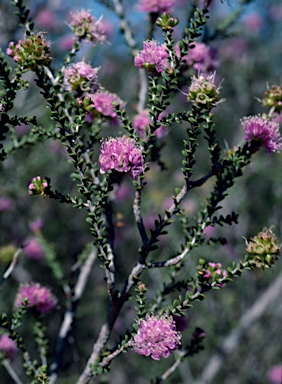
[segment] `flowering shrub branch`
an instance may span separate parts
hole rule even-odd
[[[34,24],[22,0],[13,2],[23,38],[9,43],[5,54],[0,50],[0,116],[1,120],[0,145],[0,159],[5,162],[26,148],[31,151],[42,143],[59,142],[65,150],[64,157],[68,163],[68,176],[71,180],[70,193],[67,184],[56,179],[56,170],[48,167],[53,182],[59,190],[51,188],[51,177],[33,176],[26,180],[28,198],[43,204],[60,202],[66,210],[72,207],[79,220],[81,211],[88,225],[80,240],[83,244],[79,252],[75,248],[75,260],[61,258],[57,249],[43,234],[40,226],[33,226],[37,248],[32,260],[44,258],[52,290],[44,282],[44,276],[36,265],[36,282],[31,279],[32,274],[16,273],[22,252],[26,254],[30,240],[11,254],[11,249],[0,249],[0,255],[5,253],[10,265],[2,277],[1,284],[16,276],[18,287],[13,306],[1,315],[0,326],[5,332],[0,339],[0,362],[16,384],[23,384],[22,376],[29,376],[32,384],[54,384],[61,379],[68,343],[75,341],[75,348],[82,349],[75,335],[76,327],[82,322],[80,311],[86,299],[102,307],[100,315],[104,317],[95,335],[91,334],[92,349],[79,363],[80,369],[71,374],[73,383],[84,384],[92,382],[97,376],[109,373],[112,361],[127,351],[159,361],[174,355],[175,359],[154,382],[161,383],[173,374],[183,360],[201,351],[206,334],[197,324],[193,325],[194,333],[187,339],[184,332],[187,326],[187,313],[196,301],[204,301],[209,290],[221,290],[246,270],[271,268],[276,262],[280,253],[280,244],[271,229],[265,229],[246,243],[246,256],[226,266],[217,260],[200,257],[194,264],[194,274],[187,275],[186,263],[192,266],[197,247],[228,243],[226,238],[217,235],[206,238],[207,230],[238,223],[238,214],[230,210],[221,211],[223,203],[238,178],[242,176],[256,153],[263,147],[271,154],[282,150],[278,123],[272,119],[274,113],[281,113],[281,86],[275,86],[267,90],[262,103],[271,112],[241,118],[241,128],[245,135],[242,143],[229,151],[224,150],[218,134],[215,115],[225,100],[220,98],[221,86],[215,71],[218,61],[212,50],[205,43],[212,0],[195,1],[189,9],[190,18],[180,35],[181,19],[173,16],[178,5],[176,0],[139,0],[136,9],[146,14],[148,23],[147,40],[138,43],[122,1],[99,1],[117,15],[130,55],[136,93],[134,101],[129,96],[126,101],[104,87],[101,74],[104,66],[96,67],[78,58],[84,42],[93,47],[105,43],[108,37],[102,18],[95,18],[89,9],[71,12],[68,26],[75,37],[60,66],[53,65],[52,46],[47,40],[47,33],[34,32]],[[158,179],[165,171],[174,169],[179,171],[178,180],[171,179],[170,187],[175,190],[168,204],[153,209],[157,214],[153,225],[147,225],[146,210],[150,210],[149,198],[153,183],[158,187],[157,200],[163,200],[162,186],[158,185]],[[19,93],[35,88],[48,111],[42,119],[38,116],[13,113]],[[123,237],[118,230],[124,226],[123,205],[119,203],[118,194],[125,180],[133,194],[125,198],[127,206],[127,235]],[[168,137],[178,129],[177,151],[180,161],[175,167],[173,158],[167,159],[163,143],[173,144]],[[194,217],[185,210],[186,197],[199,190],[206,190],[199,198],[201,203]],[[233,16],[216,29],[209,39],[227,36],[237,17]],[[32,324],[34,345],[29,349],[23,329],[28,328]],[[19,375],[11,366],[17,354],[21,354],[23,369]],[[60,314],[56,321],[57,335],[49,342],[49,334],[55,331],[47,316]],[[16,130],[19,125],[31,125],[31,130],[19,137]],[[98,259],[103,277],[92,277]],[[69,231],[67,240],[63,237],[62,244],[71,241],[72,230],[67,221],[64,225]],[[128,321],[123,313],[130,308],[135,314]],[[206,163],[200,173],[198,168],[203,152]],[[164,43],[157,40],[161,29]],[[180,101],[182,92],[187,96],[185,101]],[[138,305],[133,309],[131,295]],[[70,365],[77,361],[75,351]],[[113,340],[117,332],[119,336],[118,343]],[[185,86],[188,93],[178,91]],[[53,355],[49,345],[51,341],[54,351]],[[95,289],[87,290],[88,283]]]

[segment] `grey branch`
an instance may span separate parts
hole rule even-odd
[[[223,360],[235,350],[245,332],[262,316],[269,304],[279,298],[282,288],[282,273],[281,273],[276,279],[255,302],[242,316],[236,329],[233,330],[225,339],[222,343],[219,353],[214,354],[207,363],[201,375],[193,384],[207,384],[212,383],[214,378],[225,361]]]

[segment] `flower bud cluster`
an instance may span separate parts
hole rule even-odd
[[[83,61],[72,64],[64,69],[64,83],[65,87],[68,91],[72,91],[76,92],[80,94],[84,92],[93,92],[93,93],[97,91],[99,87],[97,80],[99,68],[93,68],[88,64]]]
[[[269,229],[265,228],[264,230],[260,232],[257,236],[253,237],[248,243],[246,240],[247,259],[253,261],[257,268],[267,268],[272,266],[278,258],[280,254],[280,249],[281,245],[278,244],[276,235]]]
[[[207,264],[204,260],[200,260],[200,265],[198,268],[198,274],[202,283],[205,285],[207,284],[210,285],[215,282],[220,278],[224,278],[227,277],[227,271],[223,269],[222,268],[222,264],[220,263],[208,262]],[[215,286],[222,288],[225,284],[223,283],[216,283]]]
[[[218,105],[219,97],[219,91],[220,87],[216,87],[215,82],[215,74],[208,75],[201,74],[197,77],[193,75],[192,80],[190,87],[189,86],[188,100],[200,106],[204,106],[208,107]]]
[[[38,195],[40,194],[44,196],[49,188],[50,188],[50,179],[46,177],[47,178],[42,178],[41,176],[37,176],[32,179],[30,184],[29,185],[28,189],[28,193],[33,196]]]
[[[265,96],[262,102],[263,102],[263,105],[267,107],[273,108],[275,113],[281,113],[282,111],[282,86],[275,85],[266,91]]]
[[[49,43],[47,43],[42,32],[40,32],[35,35],[31,35],[22,40],[19,40],[17,44],[10,42],[8,47],[6,51],[9,56],[13,57],[13,59],[22,68],[34,71],[38,65],[43,65],[47,66],[51,60],[50,54]]]
[[[177,26],[179,22],[179,19],[177,18],[172,17],[169,13],[165,12],[157,19],[156,24],[159,27],[164,31],[172,30],[175,26]]]
[[[71,27],[74,34],[80,39],[84,39],[89,41],[95,44],[104,42],[107,38],[105,28],[101,22],[101,18],[97,20],[94,16],[92,16],[90,10],[82,10],[71,13],[70,27]]]

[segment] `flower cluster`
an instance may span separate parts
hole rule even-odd
[[[133,351],[141,355],[147,356],[151,356],[155,360],[159,360],[163,357],[167,358],[170,354],[172,352],[178,348],[180,343],[181,337],[180,333],[176,330],[176,326],[174,320],[166,315],[159,317],[152,315],[151,316],[147,315],[145,319],[141,319],[138,324],[138,332],[135,336],[132,345]]]
[[[31,196],[42,194],[40,195],[45,195],[46,191],[50,188],[50,180],[47,178],[42,178],[41,176],[37,176],[32,179],[31,182],[28,187],[28,192]]]
[[[264,230],[260,232],[256,237],[251,238],[250,242],[246,242],[246,249],[248,256],[248,260],[252,260],[256,266],[256,267],[261,268],[270,267],[274,264],[278,257],[280,253],[280,249],[281,245],[278,245],[276,235],[269,229],[265,228]]]
[[[177,0],[139,0],[138,7],[139,10],[143,12],[157,13],[170,12],[175,4]]]
[[[75,91],[80,93],[83,92],[89,92],[93,93],[97,91],[99,87],[97,80],[99,68],[94,68],[90,66],[92,65],[87,64],[83,61],[76,63],[69,66],[64,69],[64,82],[65,88],[69,91]]]
[[[209,73],[215,71],[218,67],[219,63],[217,51],[213,48],[208,46],[201,42],[197,42],[193,43],[194,47],[189,50],[188,54],[183,57],[183,60],[186,61],[189,66],[192,66],[196,73],[200,72],[203,73]]]
[[[279,131],[279,124],[272,120],[268,118],[263,116],[258,115],[254,116],[246,117],[241,120],[242,127],[245,132],[245,141],[252,141],[257,143],[258,148],[263,145],[269,153],[282,151],[282,143]]]
[[[8,47],[6,51],[8,55],[12,57],[15,62],[24,69],[35,71],[36,67],[39,65],[47,65],[51,60],[50,54],[49,45],[44,38],[43,33],[38,33],[35,35],[31,35],[22,40],[19,40],[17,44],[10,42]]]
[[[123,101],[115,94],[111,93],[107,91],[99,91],[93,94],[89,93],[88,92],[85,99],[84,100],[84,104],[87,105],[87,110],[90,111],[94,109],[95,111],[93,112],[96,112],[104,116],[112,118],[116,118],[117,114],[115,110],[113,102],[114,103],[116,103],[122,106],[124,105]]]
[[[22,307],[24,301],[27,300],[26,307],[33,307],[42,314],[46,314],[50,312],[57,304],[57,300],[50,290],[46,287],[42,286],[38,283],[28,283],[21,286],[18,291],[16,298],[15,305],[18,307]]]
[[[104,27],[102,23],[101,24],[101,19],[96,20],[96,18],[91,15],[91,10],[82,10],[71,13],[70,27],[71,27],[74,34],[80,39],[84,39],[89,41],[95,44],[104,42],[106,39],[106,32]]]
[[[200,260],[200,264],[198,268],[198,274],[201,284],[203,287],[207,285],[209,286],[213,283],[216,282],[215,286],[222,288],[225,284],[223,283],[217,283],[217,280],[223,278],[227,277],[227,271],[222,269],[222,264],[220,263],[208,262],[207,264],[204,260]]]
[[[99,158],[99,163],[101,168],[100,171],[102,174],[110,170],[115,170],[119,172],[129,172],[131,177],[135,180],[144,170],[144,161],[141,149],[136,146],[135,140],[130,138],[126,136],[122,136],[124,137],[113,138],[103,141]]]
[[[0,355],[2,355],[4,359],[5,358],[6,358],[12,361],[14,360],[17,352],[18,352],[18,348],[14,340],[13,340],[6,334],[5,334],[0,337]]]
[[[198,74],[200,75],[197,77],[193,75],[191,84],[189,88],[188,99],[189,100],[199,105],[208,106],[214,106],[219,99],[219,88],[216,87],[215,82],[215,73],[211,75]]]
[[[36,237],[33,237],[28,239],[24,248],[24,252],[28,259],[35,260],[39,260],[43,258],[44,256],[44,251],[39,241]]]
[[[151,41],[147,41],[143,43],[143,50],[139,51],[137,55],[134,59],[134,63],[137,68],[144,68],[149,71],[153,71],[162,72],[168,67],[168,54],[166,50],[165,45],[159,45],[156,41],[152,40]]]
[[[265,96],[263,100],[263,105],[274,109],[272,110],[277,113],[281,113],[282,111],[282,86],[280,86],[274,85],[266,91]]]

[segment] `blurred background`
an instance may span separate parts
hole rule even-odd
[[[0,274],[4,273],[16,249],[23,244],[28,244],[12,277],[1,288],[0,310],[10,314],[19,282],[36,281],[51,287],[60,300],[60,308],[47,319],[50,342],[50,357],[56,345],[58,331],[64,312],[65,299],[63,290],[51,273],[45,258],[53,254],[65,273],[64,280],[68,279],[68,272],[91,239],[85,213],[53,200],[28,196],[27,190],[30,180],[37,175],[50,177],[54,188],[63,193],[76,194],[76,187],[70,176],[72,169],[65,149],[60,142],[43,139],[35,145],[27,145],[11,153],[0,166]],[[227,100],[213,111],[220,145],[228,151],[243,142],[243,135],[239,119],[249,115],[270,112],[260,104],[268,87],[282,84],[282,5],[280,0],[228,1],[212,0],[209,23],[200,41],[214,50],[210,70],[216,70],[216,80],[222,81],[221,97]],[[278,238],[282,239],[282,154],[268,154],[263,148],[256,155],[223,204],[222,213],[239,212],[239,225],[207,229],[206,236],[225,236],[227,245],[202,246],[194,250],[182,272],[182,276],[193,275],[199,258],[220,262],[225,268],[244,257],[245,239],[255,235],[265,227],[272,227]],[[95,67],[100,66],[99,81],[104,88],[117,94],[125,103],[131,118],[135,118],[139,75],[129,51],[119,30],[119,21],[105,1],[43,1],[35,0],[27,4],[35,21],[35,31],[46,31],[45,37],[51,44],[52,68],[59,69],[65,54],[72,48],[73,36],[68,25],[70,11],[89,8],[97,19],[102,15],[109,41],[98,48],[84,43],[75,61],[83,60]],[[188,343],[196,325],[206,331],[205,349],[200,353],[184,361],[179,368],[166,382],[173,384],[193,384],[200,378],[212,356],[217,353],[232,330],[236,329],[242,317],[274,282],[281,272],[281,259],[272,270],[245,271],[242,277],[227,285],[222,290],[209,292],[206,299],[187,312],[187,327],[183,335],[183,344]],[[281,336],[282,302],[275,300],[267,305],[262,316],[247,329],[230,355],[224,356],[222,365],[210,382],[214,384],[282,384],[277,366],[282,364],[282,343]],[[76,322],[63,363],[58,384],[73,384],[91,352],[94,340],[106,316],[107,294],[102,270],[97,263],[79,307]],[[183,179],[180,172],[182,141],[186,136],[185,127],[175,126],[159,140],[164,146],[162,156],[166,169],[161,172],[157,164],[153,164],[148,174],[142,205],[146,228],[154,228],[154,221],[170,204],[176,187],[181,187]],[[118,289],[136,261],[135,256],[140,242],[132,213],[134,191],[130,178],[126,176],[113,193],[116,203],[115,212]],[[96,382],[123,384],[129,383],[144,384],[161,374],[173,361],[173,356],[161,363],[129,352],[113,361],[108,380],[102,378]],[[29,72],[24,75],[32,83],[28,90],[19,92],[12,115],[36,115],[40,125],[48,127],[52,123],[42,97],[34,84],[34,74]],[[10,42],[23,38],[23,30],[19,27],[14,7],[7,0],[0,0],[0,46],[4,52]],[[145,25],[147,15],[138,10],[136,1],[123,0],[124,8],[139,49],[148,34]],[[150,256],[154,260],[163,260],[176,253],[182,240],[177,222],[161,240],[158,250]],[[111,342],[112,346],[126,330],[131,328],[135,313],[133,300],[127,303],[116,324]],[[212,189],[211,181],[185,198],[183,206],[192,218]],[[179,17],[180,23],[174,33],[175,43],[179,40],[190,13],[192,1],[179,0],[174,15]],[[153,290],[148,295],[148,302],[162,286],[165,270],[154,270],[144,276],[144,283]],[[206,144],[203,139],[198,150],[195,178],[204,175],[209,168]],[[7,136],[6,149],[11,141],[17,143],[32,127],[21,125]],[[186,96],[180,93],[172,98],[169,112],[186,108]],[[36,352],[32,340],[32,320],[23,330],[32,352],[36,357]],[[123,134],[121,127],[109,124],[105,129],[106,136]],[[4,369],[0,367],[1,384],[12,383]],[[20,373],[21,357],[14,362],[16,371]],[[156,38],[162,42],[161,33],[157,30]],[[187,77],[196,73],[192,68],[187,73]],[[282,116],[277,114],[276,120],[282,122]],[[182,92],[187,93],[187,86],[183,85]],[[74,355],[76,364],[72,363]]]

